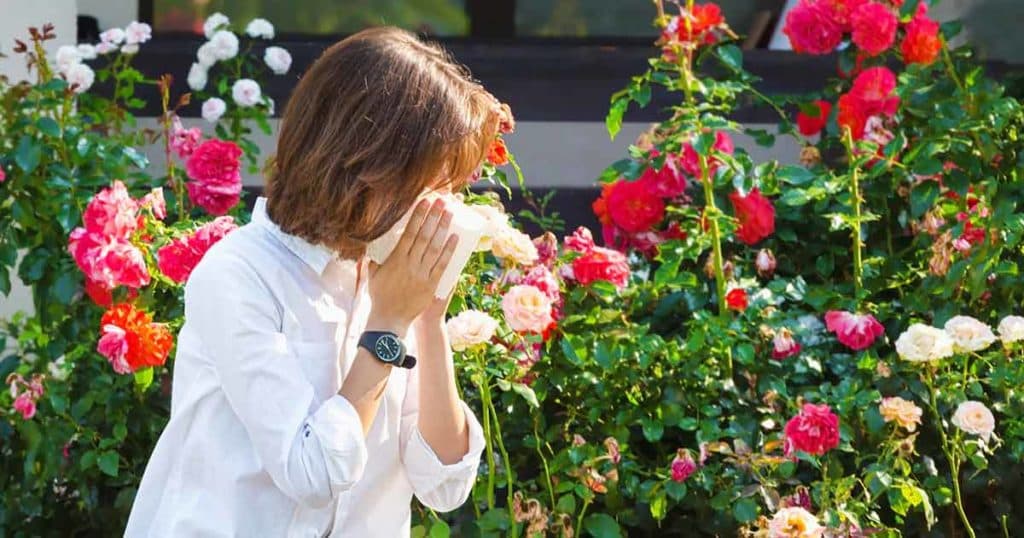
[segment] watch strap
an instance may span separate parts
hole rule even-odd
[[[417,362],[416,358],[405,352],[406,348],[404,342],[399,338],[397,334],[387,331],[364,331],[359,340],[358,345],[369,351],[371,355],[382,362],[396,366],[409,369],[414,367]],[[402,346],[403,356],[397,361],[391,363],[380,358],[376,351],[376,342],[385,335],[394,337]]]

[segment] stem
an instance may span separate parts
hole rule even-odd
[[[485,380],[476,384],[481,394],[482,405],[484,434],[486,443],[486,456],[488,465],[487,498],[488,508],[492,510],[495,506],[495,495],[494,491],[495,483],[495,462],[490,424],[490,389]],[[482,371],[480,375],[484,375]]]
[[[167,169],[167,181],[170,183],[175,194],[175,199],[179,220],[184,220],[185,216],[185,197],[183,183],[176,180],[174,161],[172,157],[172,153],[170,140],[171,134],[171,115],[169,109],[169,104],[170,92],[169,81],[163,81],[160,85],[162,109],[163,110],[162,121],[162,128],[164,140],[164,146],[165,158]]]
[[[929,369],[925,376],[925,382],[929,390],[929,402],[935,423],[940,435],[943,451],[950,463],[950,469],[954,492],[954,502],[959,516],[970,538],[975,538],[975,533],[964,510],[962,497],[959,483],[960,465],[959,455],[956,453],[956,449],[949,440],[939,414],[936,399],[936,392],[932,380],[933,370]]]
[[[492,398],[488,398],[490,407],[490,417],[493,421],[495,435],[503,461],[507,487],[507,508],[511,522],[515,522],[515,515],[513,509],[513,491],[514,487],[510,457],[504,445],[501,430],[500,423],[497,417],[497,412]],[[514,527],[513,535],[518,536],[518,527]]]
[[[546,457],[545,457],[541,448],[541,438],[539,434],[539,415],[534,412],[534,432],[536,444],[535,447],[538,455],[543,465],[544,471],[545,483],[550,499],[552,510],[556,505],[553,489],[553,485],[551,481],[549,467]]]
[[[852,233],[854,272],[854,298],[859,306],[863,287],[862,282],[863,275],[862,260],[861,220],[862,222],[861,206],[862,200],[859,183],[859,170],[855,164],[852,133],[849,128],[844,128],[843,144],[846,148],[850,167],[850,182],[853,211]]]
[[[577,518],[576,531],[582,536],[582,523],[586,512],[588,508],[591,503],[591,498],[587,497],[589,498],[585,499]]]

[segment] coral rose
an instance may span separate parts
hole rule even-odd
[[[173,344],[173,336],[165,324],[153,322],[150,314],[138,309],[130,303],[123,303],[110,308],[103,316],[101,320],[103,331],[97,350],[110,360],[116,372],[122,374],[134,372],[142,368],[160,366],[164,364]]]
[[[927,16],[927,4],[921,1],[918,5],[918,11],[914,18],[905,26],[905,36],[901,46],[901,53],[905,63],[929,65],[936,61],[941,50],[942,42],[939,23]]]
[[[888,397],[883,398],[879,406],[879,410],[885,422],[895,422],[901,427],[905,429],[909,432],[914,432],[921,423],[922,409],[912,402],[899,397]]]
[[[791,454],[795,450],[814,455],[821,455],[837,447],[839,443],[839,419],[826,404],[817,405],[805,403],[799,413],[788,421],[784,429],[786,454]]]
[[[748,306],[748,296],[746,291],[741,288],[735,288],[726,293],[726,302],[728,309],[742,312],[746,310]]]
[[[773,234],[775,230],[775,211],[770,200],[762,195],[758,188],[754,188],[745,197],[737,191],[730,194],[729,198],[733,206],[734,212],[739,225],[736,231],[736,236],[740,241],[752,246]]]

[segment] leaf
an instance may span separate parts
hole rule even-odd
[[[716,133],[709,131],[707,132],[703,132],[699,135],[698,135],[693,143],[693,147],[698,154],[702,156],[709,156],[716,141]]]
[[[912,188],[910,196],[911,200],[911,213],[914,218],[918,218],[932,208],[939,194],[939,187],[937,182],[933,181],[925,181],[916,185]]]
[[[652,517],[656,520],[659,521],[665,518],[667,514],[667,499],[665,493],[661,493],[651,500],[650,509]]]
[[[60,128],[57,122],[53,119],[49,117],[41,117],[37,122],[37,127],[41,133],[47,136],[56,138],[60,136]]]
[[[512,383],[511,387],[513,392],[517,393],[525,399],[532,408],[539,408],[539,402],[535,392],[532,388],[522,383]]]
[[[793,165],[781,166],[776,173],[777,178],[781,181],[793,185],[802,185],[811,182],[815,179],[816,175],[810,171],[803,167]]]
[[[786,189],[785,191],[779,200],[782,204],[793,207],[805,205],[810,201],[806,192],[802,189],[792,188],[794,189]]]
[[[52,294],[59,303],[65,305],[70,304],[75,295],[79,289],[79,283],[75,272],[67,271],[63,271],[53,284]]]
[[[664,431],[664,426],[660,420],[648,418],[645,418],[641,420],[644,437],[651,442],[657,442],[662,438]]]
[[[717,48],[716,52],[723,64],[736,71],[742,70],[743,64],[743,54],[738,46],[731,44],[730,44]]]
[[[753,364],[755,357],[755,351],[753,345],[745,342],[736,346],[735,350],[737,361],[743,364]]]
[[[441,520],[436,520],[430,528],[429,535],[430,538],[448,538],[451,533],[450,529],[448,525],[445,521]]]
[[[621,128],[622,119],[627,108],[629,102],[627,98],[619,98],[613,102],[606,117],[605,122],[607,130],[611,139],[614,140]]]
[[[118,477],[119,453],[112,451],[104,451],[97,460],[99,469],[104,473],[112,477]]]
[[[561,513],[572,514],[576,511],[576,502],[575,497],[571,494],[567,494],[561,496],[558,500],[556,506],[556,510]]]
[[[153,382],[153,367],[148,367],[135,371],[134,378],[136,387],[141,391],[145,391]]]
[[[651,90],[650,85],[644,82],[641,82],[634,92],[631,92],[631,96],[638,104],[641,108],[645,107],[650,103],[651,97]]]
[[[620,538],[622,535],[621,530],[616,520],[607,514],[601,513],[596,513],[587,517],[584,521],[584,529],[591,533],[595,538]]]
[[[746,523],[752,521],[758,517],[758,507],[756,502],[751,498],[743,498],[736,502],[733,508],[734,517],[741,523]]]
[[[115,439],[119,441],[124,440],[127,436],[127,428],[124,423],[119,423],[114,426],[113,431],[113,435]]]
[[[674,500],[679,501],[683,499],[686,495],[688,490],[685,482],[668,481],[665,485],[665,490],[669,497],[670,497]]]
[[[27,174],[31,174],[38,166],[40,162],[42,154],[42,148],[29,135],[23,135],[20,139],[15,152],[15,163]]]

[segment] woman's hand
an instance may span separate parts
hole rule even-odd
[[[433,310],[438,308],[434,294],[439,281],[453,254],[458,241],[457,237],[448,233],[453,214],[446,210],[442,199],[422,200],[417,204],[397,246],[382,265],[371,264],[369,278],[369,291],[372,301],[372,308],[367,326],[367,330],[385,330],[404,336],[412,322],[429,307]]]

